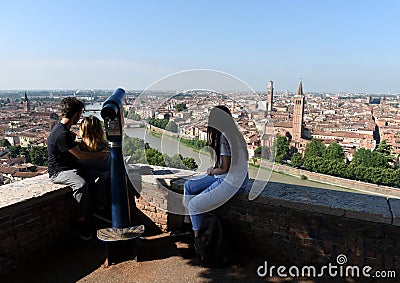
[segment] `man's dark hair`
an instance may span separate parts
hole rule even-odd
[[[76,113],[78,113],[84,109],[84,105],[83,102],[79,100],[74,97],[66,97],[61,100],[61,116],[70,119]]]

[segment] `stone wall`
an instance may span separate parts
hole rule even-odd
[[[279,263],[302,265],[336,263],[336,256],[343,253],[347,258],[347,263],[351,265],[369,265],[375,269],[387,270],[392,269],[398,270],[400,265],[400,199],[320,189],[270,182],[258,198],[250,202],[247,193],[239,194],[216,211],[222,216],[237,244],[236,248],[248,253],[262,255],[270,264]],[[74,228],[76,204],[68,187],[52,184],[45,175],[0,187],[0,274],[20,266],[23,262],[60,245],[74,235]],[[136,196],[130,193],[131,207],[141,213],[131,214],[132,221],[142,221],[141,214],[152,221],[162,231],[166,232],[180,224],[184,210],[182,203],[182,192],[184,180],[195,176],[195,172],[169,168],[135,166],[129,165],[127,171],[133,185],[137,191]],[[150,227],[146,223],[146,230]]]
[[[47,251],[73,236],[76,205],[69,188],[61,185],[55,185],[48,179],[47,175],[37,177],[5,185],[0,187],[0,275],[19,266],[25,261]]]

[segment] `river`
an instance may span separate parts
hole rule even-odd
[[[190,157],[194,158],[199,167],[196,171],[200,172],[205,172],[208,167],[212,166],[210,156],[206,154],[202,151],[198,152],[192,148],[185,145],[170,137],[164,135],[160,137],[156,137],[144,128],[128,128],[124,130],[128,136],[135,137],[145,140],[145,142],[149,143],[150,147],[158,149],[158,150],[171,156],[178,153],[185,157]],[[250,166],[249,167],[249,174],[250,178],[282,183],[312,187],[355,192],[354,190],[347,189],[327,184],[307,180],[303,180],[297,177],[283,174],[282,173],[274,172],[264,169],[258,170],[260,169]],[[91,103],[85,106],[86,110],[83,116],[94,115],[101,119],[100,112],[103,103]]]

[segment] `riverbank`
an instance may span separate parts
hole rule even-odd
[[[179,140],[167,135],[163,135],[159,137],[160,131],[156,136],[147,128],[133,128],[125,130],[127,135],[143,139],[152,147],[171,156],[177,153],[181,154],[182,156],[194,158],[199,167],[196,171],[199,172],[205,172],[211,165],[212,167],[210,156],[204,150],[196,151],[190,147],[178,142]],[[280,171],[272,172],[262,168],[261,169],[249,166],[249,174],[250,178],[280,183],[326,189],[335,190],[354,192],[353,190],[338,187],[334,185],[326,184],[309,180],[302,180],[298,177],[287,174],[282,174]]]
[[[400,198],[400,189],[392,187],[385,186],[368,183],[355,180],[346,179],[334,176],[318,173],[308,171],[292,167],[285,165],[274,163],[273,168],[273,172],[277,172],[283,174],[292,176],[303,180],[307,180],[318,183],[323,184],[327,184],[355,192],[359,193],[376,195],[383,196],[389,196],[393,198]],[[272,170],[264,166],[259,166],[265,170]]]
[[[263,166],[259,168],[249,161],[249,172],[250,178],[268,181],[311,187],[360,193],[367,194],[390,196],[400,198],[400,190],[398,189],[361,182],[307,171],[275,163],[271,167]],[[205,172],[208,167],[212,166],[210,156],[205,151],[199,150],[179,142],[179,138],[176,133],[170,135],[162,129],[126,129],[132,136],[144,139],[149,142],[150,146],[159,150],[172,156],[177,153],[181,154],[182,156],[194,158],[199,167],[196,172]]]
[[[378,195],[388,195],[396,197],[398,192],[400,198],[400,191],[393,188],[383,188],[380,186],[362,182],[344,179],[337,177],[311,172],[275,163],[271,167],[264,166],[258,167],[254,166],[253,162],[249,161],[249,172],[250,178],[266,181],[278,182],[296,185],[327,189]],[[129,129],[131,133],[135,132],[134,136],[144,139],[153,147],[172,156],[177,153],[181,154],[182,156],[194,158],[197,164],[199,164],[198,172],[205,172],[208,167],[212,166],[209,154],[204,151],[195,148],[189,145],[182,143],[177,135],[152,126],[150,129]],[[146,130],[146,134],[143,132]]]

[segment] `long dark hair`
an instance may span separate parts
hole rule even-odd
[[[210,112],[207,129],[207,143],[215,152],[215,167],[219,167],[220,163],[220,158],[221,148],[220,150],[222,132],[223,132],[229,143],[231,149],[232,155],[236,154],[238,150],[242,150],[246,151],[246,157],[247,155],[247,148],[244,139],[242,135],[238,129],[233,119],[230,111],[225,105],[220,105],[213,108]],[[231,161],[236,164],[236,159],[232,157]]]

